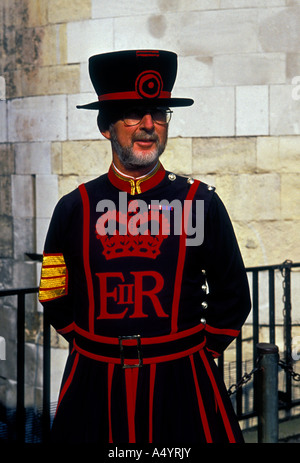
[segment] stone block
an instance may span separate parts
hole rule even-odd
[[[55,95],[53,96],[48,96],[30,97],[22,99],[16,99],[8,102],[8,125],[9,141],[14,142],[49,141],[66,140],[66,97],[63,95]]]
[[[35,252],[35,218],[24,218],[16,217],[13,220],[14,250],[14,259],[19,260],[27,260],[25,253],[30,253]]]
[[[268,86],[242,86],[236,88],[236,133],[238,136],[245,135],[267,135],[269,132],[269,105]]]
[[[288,82],[291,82],[294,77],[300,75],[300,53],[287,53],[286,56],[286,70]]]
[[[62,65],[58,66],[49,68],[49,88],[47,94],[67,94],[78,93],[80,89],[80,65]]]
[[[204,174],[217,174],[232,173],[236,174],[241,173],[254,172],[256,167],[256,140],[251,137],[235,137],[233,138],[229,137],[227,138],[195,138],[193,141],[193,172]]]
[[[235,131],[235,102],[234,89],[230,87],[207,87],[203,88],[195,88],[189,89],[175,88],[172,94],[178,97],[188,97],[194,99],[194,105],[186,108],[174,108],[174,113],[170,124],[169,133],[170,137],[203,137],[226,136],[233,136]]]
[[[286,4],[286,0],[220,0],[220,8],[259,8],[275,6],[285,6]]]
[[[300,101],[293,99],[293,95],[294,85],[270,85],[270,135],[300,135],[300,123],[299,119]]]
[[[48,3],[46,4],[44,0],[27,0],[27,24],[29,27],[33,27],[38,26],[47,25],[48,21],[47,12]]]
[[[45,242],[46,237],[49,226],[50,221],[50,217],[52,216],[52,212],[51,214],[48,218],[41,218],[37,217],[36,219],[35,234],[36,237],[35,242],[35,248],[36,252],[40,254],[43,253]],[[38,286],[40,279],[40,271],[38,274],[38,280],[36,283]]]
[[[6,97],[7,99],[14,98],[18,98],[23,96],[23,89],[22,74],[22,70],[20,69],[14,69],[12,70],[7,70],[4,72],[6,83]]]
[[[61,174],[62,172],[62,143],[60,142],[53,142],[51,145],[51,172],[54,174]]]
[[[91,16],[91,0],[72,0],[72,7],[70,7],[70,2],[67,0],[48,0],[47,4],[48,8],[48,18],[50,23],[60,23],[86,19]]]
[[[80,69],[79,65],[60,65],[58,66],[34,67],[25,67],[22,71],[22,96],[48,95],[76,93],[79,91],[80,81]]]
[[[91,176],[71,175],[65,175],[63,176],[59,176],[59,197],[61,197],[66,194],[67,194],[75,189],[82,183],[84,183],[95,178],[95,176]]]
[[[94,98],[96,95],[94,89],[89,76],[88,68],[88,64],[89,63],[85,62],[80,64],[80,93],[88,93],[92,94],[94,91]]]
[[[6,249],[10,253],[6,252],[0,260],[0,288],[3,289],[12,287],[11,283],[13,278],[13,263],[12,259],[13,255],[12,248],[12,240],[8,245]],[[12,306],[6,301],[13,299],[10,297],[5,298],[1,298],[0,302],[1,308],[3,305]],[[12,227],[12,220],[11,222],[11,229]],[[12,231],[11,233],[11,239],[12,237]],[[1,217],[0,220],[1,222]],[[1,328],[1,323],[0,326]]]
[[[245,221],[278,220],[281,214],[280,203],[281,187],[280,174],[254,174],[220,175],[216,177],[216,185],[217,191],[226,204],[230,215],[233,221]]]
[[[300,220],[300,186],[299,173],[281,174],[281,210],[283,219],[294,220]]]
[[[270,221],[263,221],[235,222],[234,225],[237,237],[240,244],[245,265],[247,266],[268,265],[273,265],[282,262],[287,259],[291,259],[295,262],[299,262],[300,247],[299,240],[292,240],[287,238],[298,235],[300,221],[284,221],[280,220]],[[281,284],[279,280],[278,284]]]
[[[13,254],[13,227],[12,218],[10,217],[4,216],[0,216],[0,227],[1,231],[0,238],[0,255],[1,259],[8,258],[12,258]]]
[[[15,143],[15,154],[16,174],[51,174],[51,146],[50,142],[38,142],[36,143]]]
[[[14,288],[30,287],[34,287],[36,282],[36,270],[35,266],[31,262],[21,261],[14,261],[13,266],[13,278],[11,283],[11,287]],[[36,301],[36,295],[27,295],[26,298],[26,311],[34,310],[34,305]]]
[[[12,210],[11,189],[11,177],[8,175],[1,175],[0,178],[0,189],[1,193],[0,200],[0,214],[3,215],[11,216],[12,214]]]
[[[74,22],[69,22],[67,25],[67,54],[69,63],[74,63],[87,62],[88,58],[93,55],[106,52],[113,51],[114,47],[114,41],[113,37],[114,27],[113,19],[97,19],[93,20],[86,20]]]
[[[5,100],[0,100],[0,143],[4,143],[4,142],[8,141],[7,138],[7,104]]]
[[[128,16],[132,17],[133,16],[166,14],[170,12],[183,11],[194,11],[218,9],[219,5],[219,0],[184,0],[177,2],[166,0],[155,0],[145,3],[144,0],[137,0],[133,3],[117,0],[112,0],[109,2],[101,2],[98,0],[92,0],[92,18],[98,18]]]
[[[161,161],[166,170],[168,170],[177,174],[188,175],[192,175],[193,170],[192,167],[192,140],[189,138],[169,138],[166,148],[161,158]]]
[[[51,357],[52,361],[51,368],[51,402],[57,402],[60,390],[64,369],[68,354],[68,349],[56,348],[52,347],[51,350]]]
[[[51,216],[54,208],[58,200],[58,180],[56,175],[36,175],[36,187],[35,191],[36,203],[36,217],[43,218],[47,218]]]
[[[89,94],[85,94],[68,95],[68,140],[104,139],[99,131],[97,124],[97,111],[89,111],[82,109],[77,109],[76,106],[77,105],[89,103],[93,101],[97,101],[97,97],[94,93]]]
[[[116,49],[142,48],[151,46],[151,48],[163,48],[176,51],[179,55],[188,56],[212,56],[217,54],[248,53],[257,53],[257,12],[253,9],[243,10],[224,10],[202,11],[185,12],[139,16],[138,22],[135,16],[118,17],[114,20],[115,30],[115,40],[114,44]],[[195,41],[195,33],[197,38]]]
[[[300,39],[300,8],[299,5],[294,7],[280,8],[266,8],[258,10],[258,39],[261,50],[267,52],[278,52],[297,53],[299,52],[299,48],[298,44]]]
[[[6,98],[6,82],[4,76],[1,76],[0,74],[0,101],[5,100]]]
[[[220,55],[213,58],[213,63],[215,84],[219,86],[226,85],[259,85],[278,84],[286,82],[286,59],[284,53],[253,53],[249,54]]]
[[[6,175],[13,174],[15,170],[15,166],[14,155],[13,146],[10,144],[3,143],[5,144],[0,144],[0,169],[1,175]]]
[[[66,142],[62,144],[62,171],[64,175],[98,176],[107,171],[111,163],[112,157],[110,142],[106,140],[101,140],[95,141]]]
[[[33,176],[29,175],[12,175],[12,212],[14,217],[20,217],[24,218],[29,217],[29,218],[34,217],[35,213],[35,201],[34,184],[34,180]]]
[[[176,80],[176,87],[182,88],[189,87],[198,87],[213,86],[213,61],[211,57],[195,56],[187,56],[183,57],[178,57],[178,68]]]
[[[266,172],[269,171],[285,173],[293,173],[300,172],[300,137],[296,136],[283,136],[279,137],[257,137],[257,165],[258,169]]]

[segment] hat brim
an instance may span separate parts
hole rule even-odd
[[[103,102],[97,101],[87,104],[83,105],[77,105],[76,107],[77,109],[98,110],[104,109],[108,107],[127,106],[149,106],[172,107],[179,107],[190,106],[194,104],[194,100],[189,98],[185,98],[151,99],[139,99],[117,100],[107,101]]]

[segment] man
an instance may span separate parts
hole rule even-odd
[[[52,440],[66,442],[138,443],[178,443],[243,442],[243,438],[229,398],[214,361],[238,334],[250,310],[250,298],[245,270],[229,217],[214,188],[191,178],[185,178],[165,171],[159,159],[166,146],[171,107],[192,105],[193,99],[172,98],[171,93],[177,72],[177,55],[168,51],[131,50],[93,56],[89,62],[90,75],[99,100],[79,108],[99,110],[98,123],[101,133],[111,141],[113,159],[108,173],[83,185],[60,200],[54,211],[45,244],[39,297],[52,324],[72,345],[64,375],[52,431]]]

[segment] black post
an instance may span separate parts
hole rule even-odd
[[[260,369],[257,371],[258,383],[258,443],[278,443],[278,361],[279,357],[278,352],[278,348],[276,345],[267,343],[259,343],[257,346],[257,352],[260,359]]]

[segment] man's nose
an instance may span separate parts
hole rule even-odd
[[[154,126],[154,122],[151,113],[146,113],[141,120],[140,124],[140,128],[144,128],[146,130],[153,130]]]

